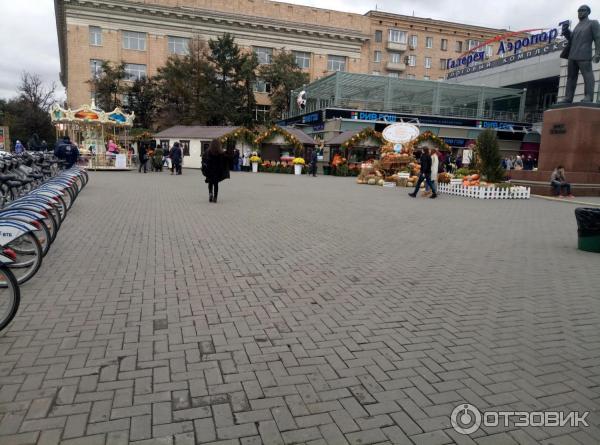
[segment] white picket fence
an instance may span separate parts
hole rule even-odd
[[[515,186],[508,188],[486,187],[473,186],[471,187],[466,187],[460,183],[452,183],[448,184],[438,184],[438,193],[444,193],[457,196],[480,199],[530,199],[531,191],[529,187]]]

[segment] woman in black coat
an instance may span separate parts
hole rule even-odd
[[[219,189],[218,184],[223,180],[229,178],[229,167],[227,158],[218,139],[213,139],[203,158],[202,165],[202,172],[206,178],[204,182],[208,183],[209,195],[209,202],[216,203]]]

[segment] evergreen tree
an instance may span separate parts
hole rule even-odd
[[[104,111],[111,111],[122,105],[121,97],[127,92],[127,88],[124,82],[127,77],[125,70],[125,63],[122,62],[116,66],[104,60],[101,67],[101,73],[88,81],[92,86],[97,106]]]
[[[199,38],[195,38],[190,42],[188,55],[182,56],[171,56],[164,67],[159,68],[156,78],[159,103],[158,108],[158,123],[160,127],[166,127],[178,124],[192,125],[190,124],[205,125],[210,122],[210,116],[214,107],[214,89],[216,82],[216,75],[214,69],[207,59],[207,44]]]
[[[208,58],[213,65],[217,75],[216,88],[212,97],[214,105],[211,121],[213,125],[241,124],[249,119],[249,107],[254,107],[254,94],[250,90],[255,79],[254,73],[258,63],[255,56],[243,54],[231,34],[226,33],[221,37],[209,41],[210,54]]]
[[[476,147],[477,162],[481,174],[490,182],[498,182],[504,180],[504,171],[501,165],[501,157],[496,132],[490,129],[485,129],[478,137]]]
[[[272,104],[271,109],[271,118],[276,119],[281,118],[283,112],[288,111],[291,92],[309,82],[309,75],[296,65],[295,55],[282,49],[273,57],[271,64],[261,66],[259,70],[259,76],[265,81],[271,85],[271,91],[269,94]]]
[[[251,53],[242,55],[242,59],[240,73],[240,80],[242,93],[241,98],[240,110],[237,123],[251,128],[255,122],[254,110],[256,106],[256,102],[254,92],[254,85],[256,81],[256,70],[258,66],[258,60],[253,51]]]
[[[154,119],[157,107],[158,97],[156,83],[154,79],[150,78],[142,78],[136,80],[127,93],[128,100],[127,111],[135,113],[134,127],[148,129],[153,128]]]

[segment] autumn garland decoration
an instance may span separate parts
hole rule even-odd
[[[241,127],[228,133],[219,138],[220,142],[224,144],[229,140],[241,140],[249,145],[253,145],[256,137],[256,134],[252,131],[245,127]]]
[[[297,137],[288,132],[282,128],[277,126],[273,126],[264,132],[258,135],[254,140],[254,144],[258,147],[267,139],[276,134],[281,135],[289,145],[292,145],[294,149],[297,153],[301,153],[303,151],[304,147]]]
[[[368,127],[353,136],[348,140],[341,144],[341,148],[346,149],[350,149],[354,147],[358,143],[363,140],[367,139],[371,137],[375,139],[382,145],[386,142],[383,137],[381,133],[376,131],[372,127]]]
[[[450,152],[451,150],[450,146],[441,138],[436,136],[430,131],[426,131],[410,142],[414,150],[418,149],[419,145],[423,142],[431,142],[437,146],[440,151],[446,151]]]

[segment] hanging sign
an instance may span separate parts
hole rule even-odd
[[[419,128],[416,125],[407,123],[397,123],[389,126],[385,128],[382,134],[384,138],[389,142],[396,144],[404,144],[414,139],[419,136],[420,132]]]

